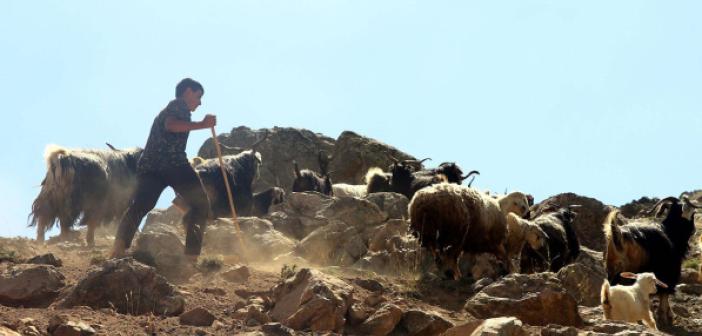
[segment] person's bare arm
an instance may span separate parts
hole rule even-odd
[[[166,118],[165,123],[165,127],[167,131],[172,132],[187,132],[192,130],[196,130],[210,128],[216,125],[216,116],[207,114],[202,121],[198,122],[190,122],[177,119],[173,117]]]

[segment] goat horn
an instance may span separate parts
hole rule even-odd
[[[461,180],[464,180],[473,175],[480,175],[480,172],[476,170],[472,170],[474,171],[471,171],[467,174],[461,177]]]
[[[698,209],[702,208],[702,204],[695,204],[698,203],[692,200],[686,195],[685,195],[681,197],[681,200],[687,205]]]
[[[431,158],[424,158],[424,159],[417,161],[419,160],[411,160],[413,159],[404,160],[401,162],[410,163],[414,163],[421,164],[425,162],[425,161],[432,160]]]
[[[620,276],[624,278],[632,279],[636,279],[637,277],[637,275],[633,273],[629,272],[624,272],[620,273]]]
[[[656,284],[664,288],[668,288],[668,285],[661,281],[657,279],[655,280],[656,282]]]
[[[113,146],[113,145],[108,142],[106,142],[106,144],[111,150],[116,151],[120,151]]]
[[[389,154],[388,153],[389,158],[396,164],[398,164],[400,161],[398,159],[393,156]]]
[[[257,147],[257,146],[261,144],[262,142],[266,140],[269,134],[269,131],[265,129],[263,137],[259,140],[255,142],[255,143],[251,145],[251,147],[255,152]]]
[[[653,206],[646,211],[644,213],[645,216],[649,216],[654,213],[656,213],[656,216],[659,211],[660,211],[660,207],[665,203],[669,203],[671,202],[676,203],[680,200],[674,197],[667,197],[665,198],[660,200]]]
[[[473,176],[470,181],[469,181],[467,185],[469,186],[467,187],[471,187],[471,186],[475,179],[475,176]]]

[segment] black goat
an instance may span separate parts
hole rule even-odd
[[[281,188],[277,187],[273,187],[264,191],[254,194],[253,199],[253,211],[252,215],[260,217],[268,214],[271,205],[279,204],[284,202],[285,191]]]
[[[327,168],[330,160],[328,156],[325,155],[323,151],[319,151],[318,160],[321,174],[309,169],[300,170],[296,161],[293,162],[294,166],[295,180],[294,178],[292,189],[293,192],[299,192],[312,191],[321,193],[326,195],[333,196],[332,182],[330,177],[330,173]]]
[[[532,221],[539,226],[548,236],[545,246],[540,251],[534,251],[528,244],[523,248],[520,264],[522,272],[527,273],[542,272],[547,271],[556,272],[565,266],[575,261],[580,253],[580,246],[579,241],[574,229],[573,225],[576,215],[570,208],[559,208],[557,211],[543,214]]]
[[[682,263],[689,250],[689,240],[695,232],[694,221],[695,210],[702,207],[689,200],[687,194],[682,194],[680,198],[670,197],[660,200],[649,212],[661,213],[663,208],[667,208],[667,213],[660,224],[656,219],[636,219],[620,226],[624,220],[619,214],[619,210],[611,210],[604,223],[605,234],[607,241],[607,248],[605,252],[605,264],[609,282],[613,285],[627,281],[619,275],[623,272],[639,273],[644,272],[653,272],[657,278],[666,284],[669,288],[659,288],[657,295],[660,295],[660,305],[656,316],[660,325],[671,325],[673,316],[667,297],[673,292],[680,279]]]

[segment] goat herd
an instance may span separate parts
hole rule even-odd
[[[458,260],[463,253],[493,253],[504,266],[506,273],[523,272],[555,271],[576,260],[580,252],[580,245],[574,229],[577,206],[535,210],[533,197],[518,191],[503,195],[491,195],[470,187],[472,180],[466,186],[462,185],[465,180],[480,173],[474,170],[465,175],[456,163],[444,163],[433,169],[422,169],[422,161],[394,159],[387,172],[373,167],[367,172],[364,185],[333,184],[328,170],[329,156],[319,153],[320,173],[307,169],[300,170],[297,163],[293,163],[295,178],[291,192],[317,192],[336,197],[363,197],[370,193],[391,192],[402,194],[410,200],[408,209],[411,233],[417,237],[421,246],[431,253],[441,274],[449,278],[457,279],[461,277]],[[641,320],[651,328],[657,328],[650,310],[649,294],[657,293],[661,298],[657,319],[661,324],[672,324],[672,314],[668,299],[680,280],[682,263],[689,250],[689,241],[694,233],[694,213],[702,206],[685,193],[678,198],[670,197],[663,199],[635,219],[626,219],[615,208],[611,210],[602,226],[606,236],[605,267],[608,274],[600,294],[605,318],[632,321]],[[128,205],[136,180],[136,165],[142,149],[121,150],[113,148],[102,150],[68,149],[51,145],[46,152],[47,171],[39,193],[32,205],[29,224],[37,227],[37,241],[43,241],[46,231],[58,222],[62,236],[69,234],[76,223],[87,226],[87,244],[94,245],[94,229],[101,224],[117,221]],[[274,187],[259,193],[253,193],[253,184],[258,176],[262,159],[257,147],[265,137],[247,149],[223,158],[237,213],[242,216],[261,216],[267,213],[271,205],[283,202],[285,194],[283,188]],[[218,160],[197,158],[192,163],[206,190],[214,217],[230,217],[225,187]],[[174,204],[186,212],[188,207],[176,197]]]

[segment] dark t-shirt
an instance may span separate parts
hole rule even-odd
[[[180,166],[189,165],[188,159],[185,151],[189,132],[170,132],[166,129],[165,124],[166,119],[170,117],[183,121],[191,122],[191,114],[185,102],[181,99],[175,99],[168,104],[155,118],[143,153],[138,163],[138,172],[157,172],[167,168]]]

